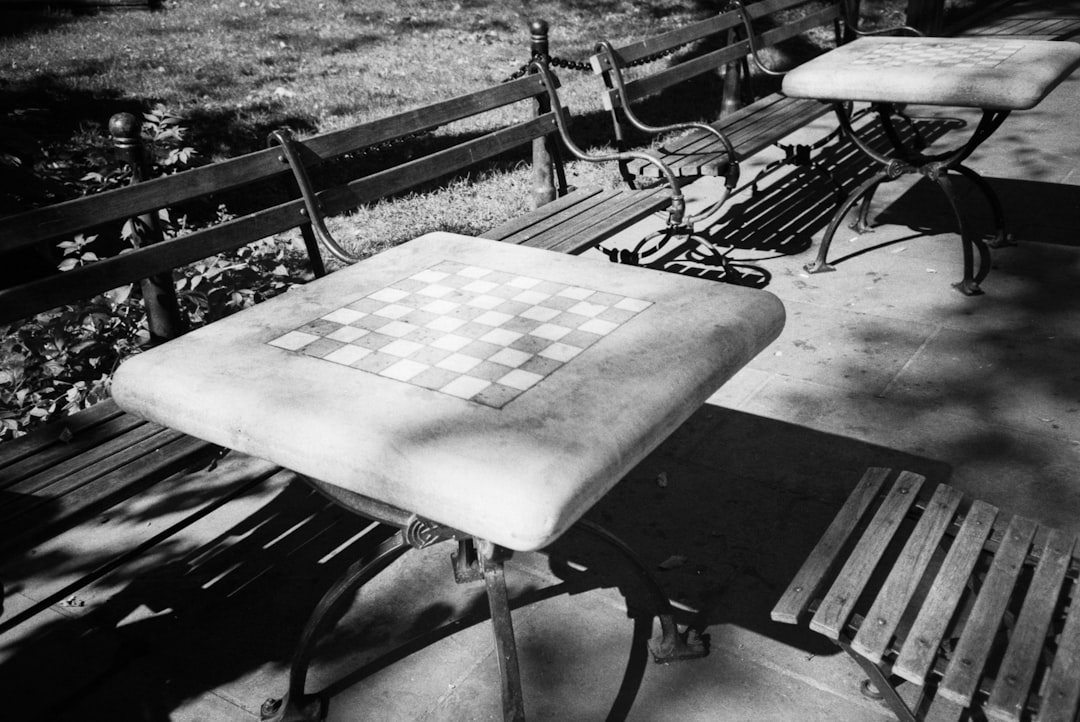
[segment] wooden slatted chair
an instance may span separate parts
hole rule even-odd
[[[968,499],[952,486],[929,484],[918,474],[873,467],[864,475],[772,611],[772,620],[794,624],[809,616],[809,627],[833,640],[857,662],[868,675],[867,692],[876,692],[900,720],[1076,721],[1080,696],[1080,555],[1075,536],[1022,517],[1009,515],[982,501]]]

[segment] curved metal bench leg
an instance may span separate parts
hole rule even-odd
[[[667,596],[653,577],[648,568],[638,555],[624,542],[606,529],[588,520],[580,520],[574,525],[578,530],[585,531],[617,552],[632,565],[639,578],[645,585],[653,603],[655,612],[661,626],[660,636],[650,641],[649,646],[655,662],[660,663],[704,657],[708,654],[708,647],[705,640],[690,629],[680,633],[674,619],[674,610]]]
[[[383,542],[369,554],[353,563],[323,596],[309,618],[293,657],[289,680],[289,688],[285,697],[278,699],[268,699],[262,706],[260,718],[263,722],[321,722],[327,714],[327,702],[321,694],[305,694],[305,682],[315,643],[327,624],[335,621],[342,611],[343,602],[350,602],[356,590],[413,547],[405,539],[404,532],[398,532]]]
[[[876,189],[878,185],[890,177],[887,170],[882,170],[862,183],[856,190],[851,193],[835,212],[823,237],[815,262],[804,266],[805,270],[810,273],[817,273],[836,270],[827,261],[827,257],[833,238],[843,219],[854,205],[863,195]]]
[[[953,169],[964,176],[979,190],[990,205],[995,225],[995,237],[987,242],[988,246],[994,248],[1004,247],[1012,244],[1007,232],[1006,224],[1003,207],[997,194],[989,183],[980,175],[968,166],[958,164]]]
[[[964,224],[953,183],[947,172],[942,172],[932,177],[946,197],[952,209],[957,222],[963,251],[963,279],[953,286],[962,293],[969,296],[978,295],[982,293],[978,283],[988,275],[990,263],[989,249],[981,239],[973,237]],[[974,251],[977,247],[979,254],[979,270],[977,275],[974,270]]]

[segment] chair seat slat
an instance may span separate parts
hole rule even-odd
[[[889,475],[890,470],[881,468],[871,468],[864,475],[857,487],[848,498],[795,577],[771,612],[771,617],[774,621],[797,624],[799,618],[806,610],[829,570],[833,565],[856,525]]]
[[[939,694],[956,703],[970,705],[1008,604],[1013,589],[1029,550],[1037,525],[1028,519],[1016,515],[1011,521],[983,582],[938,691]]]
[[[861,593],[909,509],[912,505],[925,478],[910,472],[903,472],[891,489],[845,564],[836,581],[822,600],[810,623],[810,628],[833,639],[838,639]]]
[[[990,533],[998,510],[982,501],[975,501],[971,506],[924,603],[893,665],[893,674],[916,684],[923,684],[937,654],[939,646],[963,592],[968,578]]]
[[[1074,719],[1080,704],[1080,674],[1076,673],[1080,665],[1080,584],[1074,581],[1072,585],[1071,598],[1068,602],[1068,613],[1062,631],[1057,640],[1057,651],[1052,665],[1042,690],[1043,694],[1036,722],[1067,722]]]
[[[875,599],[851,645],[855,651],[877,664],[881,663],[884,654],[906,609],[927,569],[962,500],[962,494],[954,488],[946,485],[939,485],[907,542],[888,577]]]
[[[1025,597],[1018,620],[1011,636],[986,707],[988,718],[1001,722],[1019,722],[1039,660],[1043,653],[1046,639],[1072,554],[1075,540],[1071,535],[1056,529],[1050,532],[1043,547],[1040,559]]]

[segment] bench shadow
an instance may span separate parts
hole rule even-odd
[[[734,250],[776,255],[796,255],[810,249],[815,235],[826,228],[840,202],[864,181],[872,177],[879,167],[844,138],[838,136],[810,156],[812,164],[784,165],[767,171],[774,176],[764,185],[767,175],[749,180],[750,192],[730,205],[718,221],[703,231],[703,235],[716,245],[729,247]],[[920,136],[929,144],[964,126],[963,120],[945,119],[918,119],[913,122]],[[861,136],[872,147],[883,152],[890,147],[879,123],[871,121],[860,129]],[[901,125],[902,137],[908,142],[913,136],[911,130]],[[793,155],[798,151],[790,146],[786,154]]]

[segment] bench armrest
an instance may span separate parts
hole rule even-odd
[[[596,47],[597,53],[604,57],[610,70],[610,77],[618,95],[620,107],[626,119],[634,127],[643,132],[652,134],[686,130],[698,130],[714,136],[723,146],[728,157],[728,165],[725,177],[725,186],[724,197],[718,201],[718,205],[723,203],[728,195],[737,185],[740,173],[740,167],[731,141],[722,131],[708,124],[700,122],[683,122],[661,126],[654,126],[646,123],[635,114],[626,92],[625,83],[621,70],[622,64],[610,41],[599,41]]]
[[[629,161],[635,159],[647,162],[657,167],[666,179],[670,189],[670,201],[668,223],[668,227],[680,227],[684,225],[685,201],[674,173],[662,160],[648,153],[637,151],[626,151],[611,153],[588,153],[576,144],[569,132],[567,112],[560,100],[557,91],[558,83],[550,69],[544,56],[537,56],[529,63],[529,70],[539,75],[546,89],[562,142],[576,158],[589,162]]]

